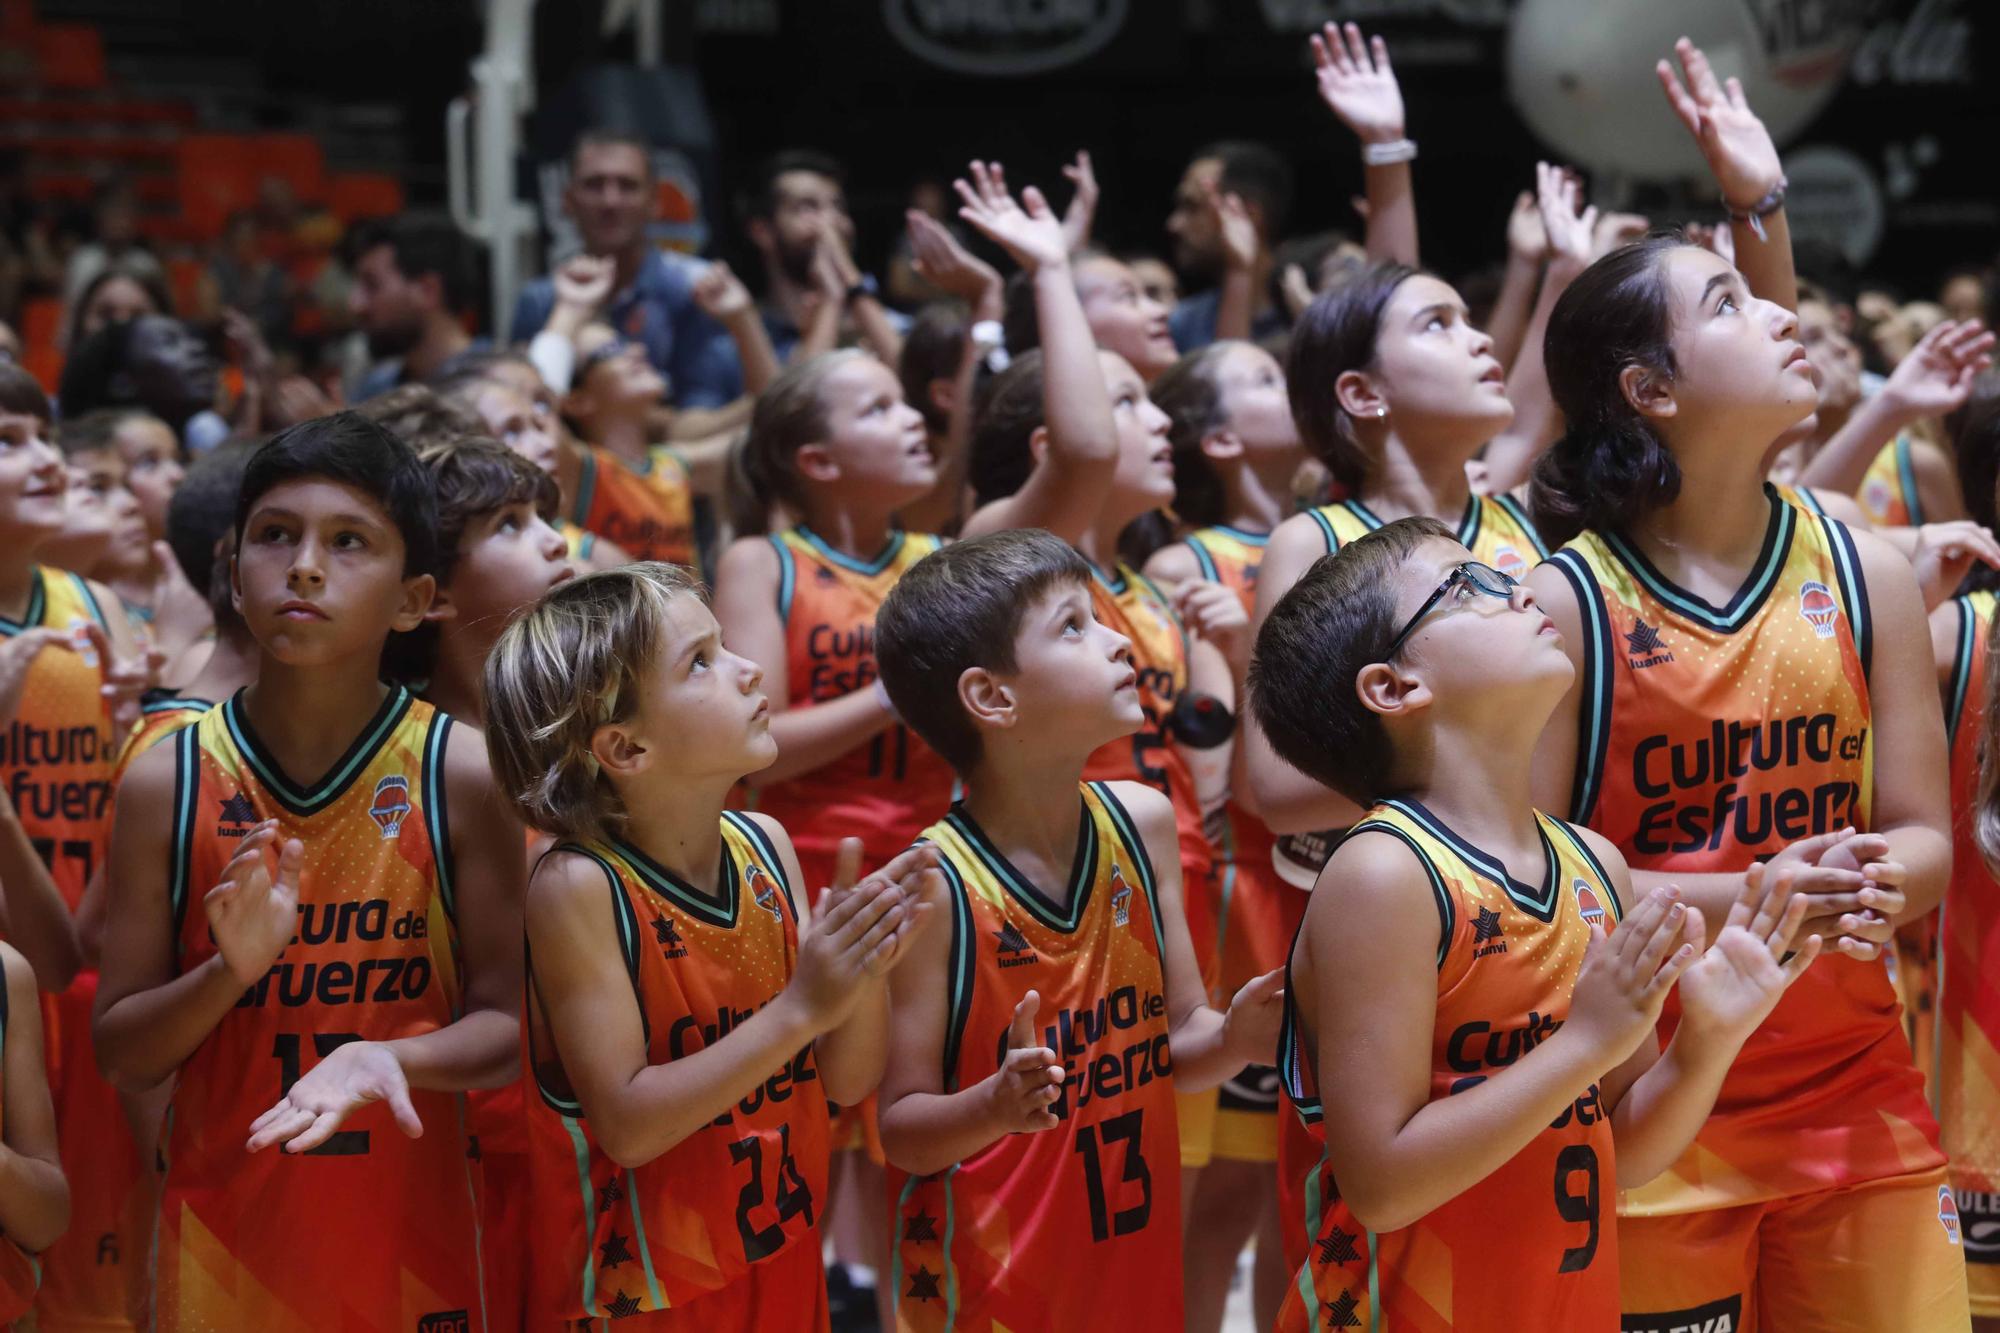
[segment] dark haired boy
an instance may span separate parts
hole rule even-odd
[[[1012,530],[943,547],[906,573],[877,615],[877,663],[897,713],[955,767],[969,794],[924,835],[944,867],[952,928],[919,937],[892,983],[891,1051],[880,1095],[882,1139],[896,1193],[894,1272],[902,1328],[987,1327],[1039,1333],[1090,1327],[1179,1328],[1182,1316],[1178,1122],[1174,1092],[1208,1089],[1273,1050],[1280,974],[1272,972],[1245,985],[1225,1016],[1207,1007],[1180,900],[1180,859],[1172,803],[1153,788],[1134,782],[1082,782],[1086,762],[1098,747],[1137,730],[1144,720],[1128,641],[1093,616],[1091,567],[1066,543],[1041,530]]]
[[[1808,903],[1785,874],[1752,877],[1706,955],[1703,917],[1666,886],[1629,908],[1630,874],[1608,841],[1532,809],[1528,776],[1537,737],[1574,676],[1560,637],[1522,584],[1478,561],[1435,519],[1394,521],[1319,560],[1273,609],[1260,632],[1249,674],[1250,704],[1281,757],[1366,810],[1322,871],[1289,962],[1279,1069],[1322,1154],[1308,1180],[1282,1182],[1315,1247],[1286,1296],[1277,1327],[1295,1333],[1330,1326],[1457,1330],[1568,1329],[1619,1327],[1615,1192],[1665,1169],[1701,1126],[1735,1052],[1820,949],[1815,935],[1783,964]],[[1651,1028],[1677,980],[1682,1023],[1663,1053]]]
[[[429,476],[407,446],[366,418],[344,412],[287,429],[250,456],[235,507],[231,597],[259,648],[255,680],[176,738],[137,759],[117,797],[98,1061],[119,1085],[136,1092],[173,1078],[157,1256],[159,1328],[483,1328],[469,1151],[460,1092],[508,1081],[518,1052],[523,831],[495,794],[481,736],[376,675],[386,639],[419,626],[434,594],[436,512]]]

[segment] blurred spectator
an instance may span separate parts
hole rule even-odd
[[[216,317],[224,307],[242,311],[254,321],[265,339],[275,344],[287,341],[291,331],[290,284],[284,270],[267,255],[258,215],[248,209],[232,212],[201,280],[192,317],[202,321]]]
[[[1214,195],[1238,195],[1256,227],[1257,249],[1251,272],[1253,304],[1252,337],[1261,339],[1283,331],[1287,323],[1282,305],[1272,303],[1268,285],[1274,245],[1284,234],[1295,184],[1290,163],[1267,145],[1245,141],[1223,141],[1198,150],[1186,168],[1165,227],[1173,241],[1175,264],[1186,277],[1203,288],[1180,301],[1169,320],[1176,345],[1185,353],[1213,343],[1226,255]]]
[[[912,309],[927,302],[945,297],[946,293],[924,280],[914,267],[912,242],[907,229],[898,235],[886,267],[885,284],[889,298],[905,309]],[[963,241],[963,236],[956,220],[955,211],[946,184],[934,178],[924,178],[911,187],[906,207],[936,221]]]
[[[1987,300],[1989,273],[1975,266],[1966,266],[1956,270],[1947,277],[1940,290],[1939,302],[1951,320],[1988,319]]]
[[[19,338],[13,327],[4,321],[0,321],[0,363],[19,364],[22,358],[23,349]]]
[[[122,257],[106,265],[76,294],[63,327],[61,346],[66,350],[111,324],[133,320],[148,315],[172,314],[171,299],[160,272]]]
[[[129,181],[117,177],[100,186],[93,200],[91,236],[68,255],[63,282],[63,294],[73,302],[99,273],[114,262],[121,262],[129,271],[149,275],[164,286],[166,276],[158,259],[147,249],[137,230],[137,200]]]
[[[360,225],[352,239],[353,277],[348,306],[375,362],[361,379],[354,396],[365,399],[406,381],[428,380],[449,369],[453,358],[487,344],[468,335],[464,322],[475,301],[478,283],[472,246],[448,221],[407,216]]]
[[[141,407],[168,424],[186,448],[195,451],[211,448],[229,435],[229,427],[217,411],[220,392],[219,365],[207,346],[181,320],[150,314],[139,319],[111,324],[89,335],[71,349],[61,378],[60,405],[65,418],[111,407]]]
[[[1163,260],[1151,255],[1136,255],[1127,260],[1128,266],[1139,283],[1142,293],[1149,299],[1171,309],[1180,302],[1180,289],[1178,277],[1171,266]]]
[[[731,340],[700,308],[692,291],[705,266],[699,261],[660,250],[650,242],[647,232],[658,200],[648,146],[641,139],[610,131],[587,131],[572,148],[563,208],[576,225],[586,254],[614,261],[613,291],[601,316],[624,338],[642,344],[652,365],[666,377],[676,407],[719,407],[740,395],[741,372]],[[511,334],[515,343],[527,343],[547,322],[555,302],[552,277],[544,276],[527,283],[515,306]]]

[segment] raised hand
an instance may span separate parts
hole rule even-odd
[[[1067,263],[1068,247],[1063,227],[1036,186],[1026,187],[1018,204],[1008,190],[1000,163],[970,162],[971,185],[961,178],[952,182],[962,201],[960,217],[1002,248],[1027,272]]]
[[[1219,234],[1226,266],[1233,269],[1246,270],[1254,267],[1259,248],[1259,239],[1256,225],[1241,197],[1234,193],[1221,193],[1213,183],[1206,188],[1206,202]]]
[[[1591,255],[1593,260],[1644,237],[1650,228],[1650,221],[1642,215],[1622,212],[1600,213],[1594,230]]]
[[[616,264],[613,258],[579,254],[570,258],[557,268],[552,279],[555,303],[589,314],[594,314],[611,296],[615,278]]]
[[[1945,522],[1925,524],[1918,528],[1916,545],[1911,558],[1927,610],[1933,610],[1951,596],[1975,563],[1982,563],[2000,569],[2000,544],[1989,531],[1971,520],[1954,520]]]
[[[266,820],[243,838],[234,857],[224,868],[220,882],[205,894],[203,906],[210,931],[222,958],[235,980],[246,988],[256,984],[279,957],[296,932],[299,883],[304,853],[303,844],[296,838],[285,842],[274,858],[278,826],[275,820]]]
[[[999,1069],[984,1082],[993,1126],[1001,1134],[1039,1131],[1056,1127],[1058,1120],[1051,1107],[1061,1097],[1064,1070],[1052,1049],[1041,1045],[1034,1026],[1040,1003],[1039,993],[1031,989],[1015,1006],[1009,1029],[1007,1053]]]
[[[1669,990],[1694,959],[1695,947],[1680,942],[1689,913],[1674,888],[1658,887],[1606,937],[1598,925],[1591,926],[1592,939],[1575,982],[1566,1030],[1594,1043],[1603,1069],[1611,1069],[1628,1057],[1655,1026]]]
[[[144,694],[158,685],[159,674],[167,662],[167,653],[145,641],[136,654],[125,658],[115,658],[112,642],[104,629],[93,620],[77,621],[71,632],[77,637],[76,647],[101,665],[102,681],[100,692],[105,709],[119,732],[129,731],[140,718]]]
[[[909,848],[885,864],[863,881],[862,888],[876,882],[900,892],[904,910],[892,936],[877,947],[864,966],[870,977],[882,977],[907,955],[908,946],[934,916],[942,903],[946,888],[935,847],[926,844]],[[855,843],[858,856],[859,840],[848,839]]]
[[[1235,592],[1221,584],[1201,579],[1189,579],[1176,588],[1171,598],[1174,608],[1190,631],[1213,644],[1233,661],[1239,650],[1247,650],[1249,619],[1240,598]]]
[[[277,1103],[253,1122],[246,1150],[254,1153],[281,1141],[287,1153],[303,1153],[326,1142],[350,1114],[373,1101],[386,1102],[398,1127],[411,1138],[420,1137],[424,1129],[411,1101],[407,1079],[395,1054],[379,1042],[355,1041],[339,1046],[299,1079]]]
[[[1542,222],[1540,206],[1535,192],[1523,190],[1518,194],[1507,224],[1506,237],[1510,255],[1523,261],[1538,264],[1546,257],[1548,250],[1548,237]]]
[[[1593,258],[1594,233],[1598,215],[1596,207],[1584,207],[1582,186],[1574,174],[1545,162],[1537,162],[1537,210],[1547,241],[1549,261],[1575,273],[1587,266]]]
[[[1405,137],[1405,115],[1402,93],[1390,63],[1385,42],[1379,35],[1365,41],[1357,24],[1347,23],[1344,34],[1338,24],[1328,22],[1321,33],[1310,38],[1320,96],[1339,119],[1364,143],[1389,143]]]
[[[725,261],[716,260],[710,262],[692,286],[692,293],[697,303],[710,318],[725,324],[754,312],[754,301],[747,287],[733,272]]]
[[[865,992],[864,984],[878,974],[869,967],[880,949],[895,955],[895,935],[906,912],[900,888],[878,876],[857,885],[862,850],[859,838],[844,839],[837,852],[833,880],[820,898],[821,913],[800,941],[796,968],[786,990],[796,995],[816,1033],[828,1032],[842,1023]]]
[[[1224,1042],[1233,1055],[1240,1055],[1245,1063],[1274,1064],[1280,1028],[1283,1021],[1285,969],[1281,967],[1249,980],[1236,992],[1225,1015]]]
[[[1822,939],[1811,935],[1794,951],[1793,943],[1810,907],[1809,898],[1791,892],[1792,870],[1769,874],[1763,864],[1754,864],[1745,875],[1745,883],[1712,947],[1686,970],[1679,981],[1682,1030],[1706,1040],[1740,1043],[1765,1019],[1783,994],[1820,953]],[[1699,911],[1689,910],[1687,937],[1699,954],[1702,928]]]
[[[983,296],[1002,287],[1002,279],[993,267],[967,250],[950,230],[921,210],[911,209],[906,214],[907,233],[910,241],[913,267],[920,277],[947,294],[976,305]]]
[[[1079,150],[1075,162],[1062,168],[1062,173],[1074,186],[1075,191],[1063,218],[1063,227],[1069,250],[1072,255],[1088,244],[1095,212],[1100,198],[1100,191],[1088,150]]]
[[[1978,375],[1993,364],[1994,335],[1977,319],[1962,322],[1944,321],[1931,328],[1895,367],[1880,392],[1884,401],[1907,420],[1946,415],[1964,404]]]
[[[1763,122],[1748,106],[1739,79],[1718,80],[1704,53],[1685,37],[1676,42],[1675,50],[1685,87],[1669,61],[1662,59],[1656,63],[1656,73],[1670,105],[1701,150],[1729,208],[1736,213],[1748,213],[1784,179],[1779,154]]]

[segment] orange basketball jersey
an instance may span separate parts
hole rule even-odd
[[[0,1232],[0,1327],[7,1327],[29,1311],[34,1301],[41,1274],[39,1260]],[[4,1132],[4,1076],[6,1051],[11,1034],[9,1002],[4,966],[0,964],[0,1132]]]
[[[215,705],[211,700],[156,691],[143,702],[140,719],[119,747],[113,770],[113,791],[138,756],[168,737],[193,724]]]
[[[671,1150],[637,1168],[620,1167],[603,1152],[565,1078],[536,1005],[526,1055],[539,1095],[529,1097],[532,1206],[538,1258],[533,1302],[538,1330],[658,1312],[630,1326],[708,1331],[824,1327],[826,1304],[818,1251],[829,1158],[828,1110],[812,1046],[803,1048],[748,1096]],[[755,820],[733,812],[723,814],[720,894],[706,895],[625,842],[559,844],[561,851],[590,858],[603,872],[619,937],[614,944],[644,1021],[650,1064],[666,1064],[714,1044],[779,995],[796,969],[799,929],[796,903],[779,855]]]
[[[961,806],[925,832],[937,848],[949,891],[949,998],[943,1066],[946,1093],[971,1088],[1000,1068],[1015,1006],[1030,988],[1039,992],[1038,1027],[1066,1070],[1052,1130],[1004,1136],[981,1152],[930,1177],[890,1173],[895,1213],[893,1273],[903,1333],[1060,1333],[1091,1329],[1179,1329],[1182,1319],[1178,1128],[1169,1048],[1162,923],[1149,856],[1122,803],[1102,782],[1082,785],[1076,858],[1067,894],[1057,899],[1016,872]]]
[[[1121,563],[1111,581],[1093,571],[1092,597],[1095,619],[1129,638],[1145,720],[1137,734],[1111,741],[1090,756],[1082,776],[1091,781],[1141,781],[1167,794],[1174,807],[1183,875],[1183,900],[1192,940],[1206,982],[1216,981],[1219,901],[1213,875],[1213,855],[1190,768],[1173,738],[1170,721],[1176,702],[1188,690],[1188,639],[1179,617],[1163,594],[1142,575]]]
[[[1978,786],[1979,750],[1985,742],[1990,638],[1995,615],[1996,593],[1979,590],[1954,600],[1959,632],[1946,703],[1952,746],[1954,869],[1939,919],[1939,991],[1936,1018],[1935,1094],[1943,1141],[1962,1213],[1982,1220],[2000,1215],[2000,888],[1973,835]],[[2000,1246],[1987,1226],[1966,1231],[1967,1259],[2000,1261]]]
[[[636,560],[658,560],[696,568],[698,557],[692,494],[687,470],[678,457],[662,447],[651,450],[647,467],[639,470],[601,447],[585,447],[570,518],[575,524],[616,544]]]
[[[1861,569],[1845,526],[1805,508],[1792,494],[1767,486],[1771,514],[1764,547],[1742,588],[1719,608],[1669,582],[1623,537],[1587,531],[1551,560],[1574,589],[1584,624],[1573,817],[1611,839],[1635,869],[1693,873],[1738,871],[1800,839],[1846,826],[1869,829],[1872,803],[1872,716],[1867,675],[1871,634]],[[1626,1213],[1684,1213],[1807,1193],[1941,1166],[1937,1134],[1902,1026],[1901,1008],[1886,966],[1828,955],[1806,972],[1743,1047],[1696,1142],[1673,1168],[1622,1201]],[[1669,1035],[1678,1021],[1677,998],[1670,996],[1660,1030]]]
[[[1878,527],[1920,526],[1925,520],[1913,465],[1911,440],[1907,434],[1900,434],[1871,461],[1855,497],[1870,522]]]
[[[820,769],[760,789],[756,808],[777,819],[793,839],[809,897],[814,899],[830,880],[835,852],[843,836],[862,837],[867,865],[877,865],[902,851],[949,806],[955,780],[950,766],[900,722]],[[871,561],[855,560],[829,547],[819,536],[801,525],[769,537],[780,565],[778,611],[785,626],[789,709],[805,708],[870,688],[877,677],[873,622],[881,604],[903,573],[942,544],[938,537],[897,532]]]
[[[168,1115],[157,1264],[160,1329],[483,1329],[471,1164],[461,1096],[411,1089],[423,1137],[404,1136],[380,1103],[356,1111],[326,1144],[297,1156],[276,1147],[245,1153],[249,1125],[304,1073],[347,1041],[391,1040],[439,1029],[461,1011],[443,761],[452,719],[397,687],[330,771],[306,786],[285,775],[251,729],[238,694],[173,739],[177,763],[170,898],[178,929],[178,967],[185,973],[216,954],[200,902],[248,831],[267,817],[305,845],[296,937],[179,1070]]]
[[[1285,1087],[1322,1154],[1303,1181],[1284,1181],[1287,1231],[1303,1222],[1309,1252],[1284,1300],[1277,1327],[1284,1333],[1355,1327],[1391,1333],[1511,1333],[1519,1329],[1614,1330],[1619,1327],[1617,1231],[1610,1209],[1617,1189],[1610,1116],[1593,1083],[1562,1115],[1498,1170],[1411,1225],[1386,1234],[1367,1231],[1344,1204],[1325,1147],[1318,1087],[1347,1073],[1317,1070],[1315,1044],[1288,991],[1278,1054]],[[1432,1047],[1431,1101],[1451,1096],[1511,1065],[1562,1027],[1594,923],[1613,930],[1623,910],[1609,877],[1577,833],[1559,820],[1537,814],[1546,869],[1536,885],[1515,879],[1502,863],[1461,839],[1418,802],[1393,800],[1371,808],[1349,836],[1376,833],[1402,841],[1426,867],[1439,917],[1437,1004]]]

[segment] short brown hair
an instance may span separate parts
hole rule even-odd
[[[687,569],[661,562],[638,562],[557,585],[504,631],[487,660],[485,672],[486,731],[497,782],[529,826],[560,837],[598,841],[624,832],[629,816],[591,751],[592,738],[600,727],[628,719],[636,707],[641,673],[658,655],[667,606],[679,595],[703,596],[701,586]]]
[[[796,469],[796,455],[803,446],[824,440],[829,424],[822,390],[829,376],[844,366],[869,356],[859,349],[841,349],[823,353],[786,368],[756,399],[743,449],[743,468],[756,504],[767,512],[777,503],[798,512],[803,506],[805,488]]]
[[[493,439],[480,434],[428,445],[418,455],[431,474],[436,491],[439,525],[438,579],[441,586],[449,583],[461,554],[459,549],[465,530],[480,518],[511,504],[530,503],[545,521],[556,522],[561,497],[553,477]]]
[[[1028,608],[1052,586],[1067,583],[1089,584],[1091,568],[1072,547],[1044,530],[1022,528],[946,545],[904,573],[878,612],[875,629],[876,658],[881,679],[899,716],[962,775],[968,775],[983,755],[981,736],[958,698],[959,677],[973,667],[1002,672],[1016,669],[1015,641]]]
[[[464,405],[447,399],[429,385],[405,384],[394,387],[361,402],[353,410],[400,437],[414,450],[421,452],[436,445],[453,443],[468,437],[485,436],[489,433],[482,420]]]
[[[1451,530],[1434,518],[1420,516],[1396,520],[1318,559],[1274,607],[1258,634],[1246,682],[1252,712],[1277,754],[1300,771],[1365,807],[1386,794],[1393,762],[1392,746],[1380,717],[1362,703],[1353,686],[1362,667],[1382,660],[1397,629],[1392,575],[1421,543],[1432,539],[1457,540]]]

